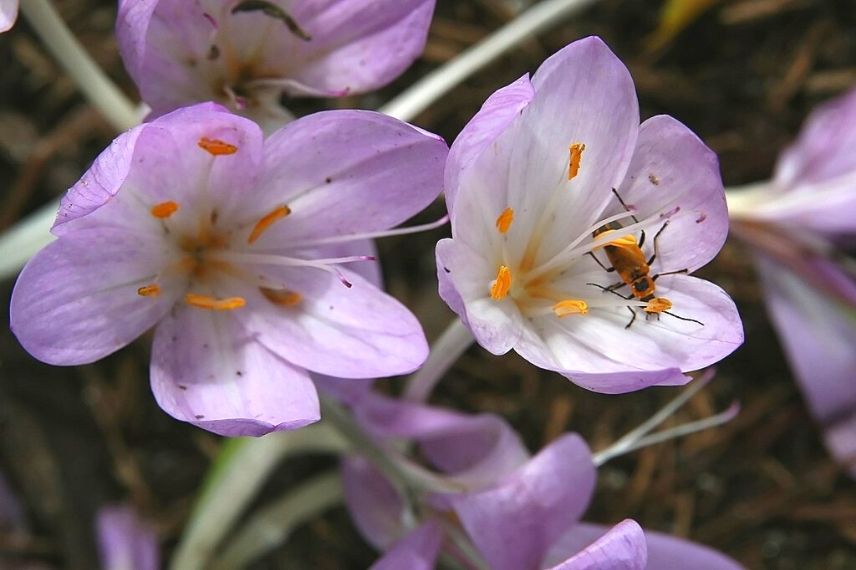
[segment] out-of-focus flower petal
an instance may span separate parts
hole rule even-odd
[[[432,521],[428,521],[408,535],[398,543],[373,565],[370,570],[433,570],[442,542],[442,533],[440,527]]]
[[[17,18],[19,5],[19,0],[0,0],[0,33],[7,31],[15,24]]]
[[[446,166],[445,179],[445,197],[448,209],[452,210],[459,183],[460,173],[476,159],[519,115],[521,111],[532,99],[534,94],[528,73],[515,82],[493,93],[485,102],[477,114],[471,119],[458,136],[451,147]]]
[[[345,270],[340,270],[352,286],[346,287],[335,276],[313,268],[303,269],[288,268],[287,272],[266,271],[265,275],[274,276],[283,287],[302,295],[299,304],[294,307],[277,305],[267,299],[259,289],[241,289],[243,297],[261,310],[240,312],[235,315],[253,334],[253,338],[290,362],[318,373],[345,378],[362,378],[383,377],[412,372],[423,363],[428,353],[428,346],[420,324],[406,307],[356,274]],[[236,282],[234,290],[241,286]]]
[[[762,256],[758,256],[759,270],[766,292],[765,297],[771,319],[776,328],[785,352],[812,413],[824,428],[828,446],[838,460],[850,465],[849,471],[856,477],[856,350],[856,311],[826,297],[804,282],[797,276]]]
[[[583,538],[584,533],[580,527],[591,525],[578,525],[559,541],[560,550],[571,556],[566,560],[548,569],[551,570],[637,570],[654,569],[647,563],[648,557],[645,533],[635,521],[628,518],[610,529],[592,542],[589,537]],[[695,566],[682,563],[671,568],[696,568]]]
[[[672,570],[678,568],[691,568],[695,570],[738,570],[743,567],[723,554],[703,545],[652,531],[644,531],[644,540],[647,544],[647,566],[641,566],[650,570]],[[611,530],[607,526],[585,523],[581,523],[569,531],[553,546],[547,560],[555,562],[583,549],[608,533],[634,521],[624,521]],[[603,566],[603,568],[612,568],[615,566]],[[577,569],[574,565],[567,568]],[[563,570],[565,566],[557,566]],[[599,565],[592,568],[601,568]],[[625,568],[623,565],[616,568]]]
[[[636,149],[625,179],[617,192],[638,218],[642,219],[659,212],[672,213],[668,219],[668,226],[658,238],[658,256],[652,269],[653,273],[686,269],[692,272],[709,262],[721,250],[728,232],[728,216],[717,156],[693,132],[672,117],[662,115],[646,120],[641,126]],[[610,213],[623,212],[616,203]],[[646,235],[647,239],[653,240],[655,235]]]
[[[278,95],[283,92],[298,96],[339,96],[364,92],[385,85],[405,70],[423,52],[435,0],[345,0],[318,2],[307,0],[288,2],[273,0],[263,7],[235,1],[209,2],[178,0],[122,0],[117,21],[117,35],[123,58],[145,101],[159,114],[187,104],[210,100],[226,103],[249,116],[258,113],[260,107],[277,106]]]
[[[158,570],[160,566],[160,554],[157,539],[153,530],[141,520],[131,508],[126,506],[102,507],[97,516],[97,530],[100,562],[102,570]]]
[[[259,247],[275,248],[279,244],[386,229],[402,223],[429,205],[439,194],[443,188],[442,169],[449,149],[442,139],[379,113],[364,111],[336,111],[317,113],[290,124],[268,138],[265,144],[265,172],[253,207],[262,213],[283,202],[292,210],[287,223],[272,227],[258,242]]]
[[[25,349],[38,359],[51,364],[70,365],[90,363],[114,352],[132,341],[159,321],[168,311],[178,296],[177,284],[167,285],[167,279],[162,284],[162,294],[155,297],[143,297],[137,294],[138,288],[148,283],[164,262],[165,253],[161,244],[129,232],[109,228],[105,229],[84,229],[65,235],[42,250],[28,263],[18,278],[10,303],[10,327]]]
[[[373,393],[367,395],[354,408],[354,413],[363,426],[380,438],[400,437],[417,441],[426,457],[435,467],[450,475],[454,475],[456,481],[463,482],[473,486],[484,486],[511,472],[525,463],[530,456],[516,432],[501,418],[489,414],[471,415],[435,407],[398,400]]]
[[[589,449],[577,434],[568,434],[557,440],[544,449],[523,467],[484,490],[451,497],[451,503],[471,538],[492,569],[497,570],[515,570],[538,567],[549,547],[577,521],[588,506],[594,487],[596,475]]]
[[[207,311],[178,304],[157,326],[152,352],[151,379],[153,391],[159,405],[173,417],[225,436],[257,436],[274,431],[295,429],[317,421],[320,417],[319,404],[314,386],[307,372],[283,360],[265,348],[251,331],[243,327],[233,314]]]
[[[350,0],[335,2],[326,2],[327,6],[306,19],[306,28],[313,35],[310,42],[298,42],[284,34],[277,37],[284,42],[271,47],[271,57],[275,52],[292,54],[293,76],[297,81],[321,92],[356,94],[379,88],[396,78],[420,56],[424,48],[435,4],[435,0]],[[293,2],[296,17],[300,17],[301,8],[308,13],[314,8],[313,3],[304,1],[305,8]]]
[[[402,536],[408,522],[408,513],[403,498],[385,476],[367,460],[361,457],[345,457],[342,462],[342,479],[345,501],[349,512],[360,533],[377,549],[383,551],[389,550]]]

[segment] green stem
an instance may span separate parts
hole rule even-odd
[[[347,450],[347,445],[337,432],[325,424],[317,424],[295,431],[275,433],[259,438],[239,438],[227,440],[203,487],[170,567],[175,570],[193,570],[206,567],[221,540],[254,497],[275,467],[287,457],[307,452],[342,453]]]
[[[230,542],[212,566],[212,570],[229,570],[246,567],[259,557],[287,541],[291,533],[300,526],[327,510],[341,503],[343,496],[342,484],[338,472],[328,472],[296,487],[271,503],[251,518]]]
[[[428,358],[423,366],[409,378],[404,393],[404,398],[411,401],[420,402],[426,401],[437,384],[451,367],[472,344],[474,339],[470,331],[459,318],[455,318],[432,346]]]
[[[139,123],[137,109],[91,58],[67,27],[49,0],[23,0],[20,6],[21,11],[51,53],[66,70],[84,94],[91,102],[117,130],[124,131]]]

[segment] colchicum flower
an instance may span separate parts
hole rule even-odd
[[[822,107],[810,117],[795,144],[781,155],[772,181],[753,190],[737,191],[728,199],[734,206],[734,232],[755,250],[767,306],[785,352],[811,411],[824,428],[824,439],[831,452],[856,477],[856,309],[856,158],[852,150],[856,142],[856,89]]]
[[[72,365],[90,363],[118,350],[155,325],[151,372],[152,389],[160,406],[172,416],[223,435],[254,435],[300,427],[319,419],[318,397],[308,371],[352,379],[405,374],[423,364],[428,348],[419,323],[405,307],[373,285],[359,262],[373,259],[371,239],[418,213],[440,193],[447,145],[440,139],[384,115],[365,111],[326,111],[294,121],[265,140],[258,125],[211,102],[176,111],[120,135],[65,197],[52,231],[59,239],[42,250],[23,269],[11,299],[11,330],[34,357],[51,364]]]
[[[415,443],[421,456],[462,490],[457,492],[413,493],[406,496],[370,462],[357,455],[343,460],[343,485],[346,503],[358,529],[368,541],[386,555],[373,567],[379,570],[398,568],[431,568],[444,542],[439,537],[446,534],[446,552],[455,557],[462,553],[445,530],[455,520],[491,570],[518,570],[607,568],[735,570],[741,567],[729,558],[706,547],[642,529],[632,520],[623,521],[613,528],[579,522],[595,492],[596,468],[589,448],[577,434],[564,434],[531,458],[517,433],[502,419],[491,414],[468,415],[444,409],[392,399],[367,390],[351,389],[345,397],[361,427],[380,443],[403,440]],[[321,386],[329,394],[330,381]]]
[[[123,59],[144,100],[157,115],[194,102],[217,101],[262,123],[287,116],[279,105],[280,95],[330,97],[361,93],[382,87],[400,74],[423,52],[435,0],[176,0],[120,0],[117,33]]]
[[[530,81],[527,75],[492,95],[452,146],[446,168],[446,197],[452,221],[452,238],[440,241],[436,249],[441,296],[471,329],[476,340],[489,351],[499,355],[512,349],[539,367],[557,371],[583,387],[605,393],[627,392],[655,384],[682,384],[690,379],[681,373],[703,368],[725,357],[743,342],[742,325],[732,300],[718,286],[686,275],[711,261],[726,240],[728,219],[716,156],[685,126],[668,116],[656,116],[639,125],[638,104],[628,70],[598,38],[589,38],[574,42],[547,60]]]
[[[19,0],[0,0],[0,33],[7,31],[12,28],[16,21],[18,13],[19,4]]]

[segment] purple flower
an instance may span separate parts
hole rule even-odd
[[[53,231],[59,238],[30,261],[18,279],[11,301],[11,328],[26,350],[44,362],[61,365],[87,364],[113,353],[156,324],[151,367],[152,390],[160,406],[172,416],[223,435],[254,435],[300,427],[319,419],[318,398],[308,370],[350,379],[396,375],[416,370],[428,353],[420,325],[406,308],[372,284],[378,269],[357,263],[352,270],[340,264],[374,259],[370,238],[408,219],[431,202],[442,188],[442,165],[448,149],[442,140],[383,115],[364,111],[323,112],[295,121],[264,140],[259,126],[212,103],[179,110],[120,135],[64,198]]]
[[[160,555],[157,538],[152,528],[139,519],[135,512],[128,506],[112,506],[100,509],[97,518],[97,528],[99,552],[102,570],[157,570],[160,566]]]
[[[360,532],[377,548],[388,553],[380,562],[406,555],[415,560],[434,560],[442,544],[428,529],[432,523],[448,526],[450,520],[457,520],[481,557],[495,570],[523,570],[545,568],[645,568],[647,543],[649,568],[675,568],[666,562],[681,559],[699,562],[699,568],[729,570],[740,568],[735,562],[704,547],[654,533],[643,533],[636,523],[627,520],[611,530],[579,522],[594,493],[596,470],[589,448],[576,433],[560,437],[532,458],[515,432],[500,418],[487,414],[471,416],[429,406],[393,400],[367,390],[352,390],[346,397],[360,425],[381,442],[396,439],[414,440],[422,456],[461,490],[447,493],[425,493],[417,497],[419,508],[414,510],[392,482],[369,462],[358,456],[347,458],[343,464],[343,481],[346,503]],[[460,547],[447,532],[446,551],[453,556],[461,555]]]
[[[0,33],[7,31],[15,24],[18,14],[19,0],[0,0]]]
[[[256,119],[283,114],[277,103],[280,95],[329,97],[366,92],[384,86],[405,70],[423,51],[435,2],[430,0],[120,0],[117,33],[124,64],[140,89],[142,98],[159,114],[193,102],[217,101]]]
[[[713,259],[727,237],[728,219],[716,156],[691,131],[669,116],[656,116],[639,125],[638,105],[629,71],[598,38],[589,38],[572,43],[546,61],[531,80],[526,76],[493,94],[453,144],[446,167],[446,196],[452,220],[452,238],[440,241],[436,249],[441,296],[471,329],[478,343],[496,355],[513,349],[536,366],[559,372],[585,388],[606,393],[627,392],[655,384],[682,384],[690,379],[681,373],[706,367],[731,353],[743,340],[742,326],[734,304],[725,292],[711,283],[686,275]]]
[[[770,184],[735,195],[735,233],[755,248],[767,306],[789,361],[813,414],[824,427],[827,447],[856,476],[856,307],[856,215],[856,156],[850,151],[856,143],[856,95],[856,90],[823,106],[810,117],[794,145],[782,154]]]

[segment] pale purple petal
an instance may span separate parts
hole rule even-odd
[[[145,101],[158,113],[191,103],[209,100],[228,102],[227,86],[235,90],[252,91],[244,110],[252,113],[254,106],[275,103],[279,91],[285,91],[293,95],[334,96],[367,91],[384,85],[404,71],[423,51],[435,0],[338,0],[285,2],[274,0],[311,39],[301,39],[282,22],[258,10],[232,12],[239,2],[204,3],[197,0],[125,0],[120,3],[117,31],[122,56]]]
[[[472,332],[476,340],[483,348],[496,355],[504,354],[517,344],[525,330],[514,321],[516,311],[511,302],[496,303],[486,296],[489,283],[489,277],[483,277],[494,271],[480,254],[461,241],[452,239],[442,239],[436,247],[439,287],[440,296],[462,319]]]
[[[825,429],[830,449],[840,461],[850,464],[850,470],[856,477],[856,465],[852,464],[856,450],[856,392],[853,385],[856,378],[856,315],[852,310],[818,292],[795,275],[766,258],[759,256],[759,272],[765,287],[768,310],[785,352],[812,413]]]
[[[253,203],[246,205],[247,217],[263,215],[280,204],[287,204],[291,210],[288,220],[270,228],[257,243],[257,247],[270,249],[310,242],[316,238],[384,230],[402,223],[429,205],[442,191],[443,165],[448,152],[446,144],[439,138],[382,114],[366,111],[335,111],[314,114],[291,123],[269,137],[265,144],[264,174]]]
[[[152,352],[151,377],[152,389],[159,405],[173,417],[225,436],[259,436],[274,431],[295,429],[317,421],[320,416],[317,394],[307,372],[283,360],[265,348],[254,334],[241,325],[235,315],[178,305],[157,327]]]
[[[568,533],[570,540],[564,537],[559,542],[560,549],[570,558],[549,568],[549,570],[638,570],[653,569],[648,560],[646,536],[639,524],[629,518],[610,529],[590,543],[580,527],[589,525],[579,525]],[[677,565],[668,568],[698,568],[681,560]],[[550,559],[556,556],[551,552]]]
[[[137,139],[145,126],[141,125],[122,134],[111,143],[96,159],[80,180],[72,187],[62,199],[59,211],[52,232],[57,235],[62,235],[66,229],[66,223],[89,214],[104,204],[118,192],[129,172]]]
[[[691,568],[695,570],[738,570],[743,567],[724,555],[706,546],[661,533],[645,530],[644,535],[647,546],[647,566],[642,566],[650,570],[672,570],[678,568]],[[553,563],[583,549],[610,530],[608,526],[585,523],[580,523],[563,536],[552,548],[548,560]]]
[[[404,538],[371,567],[370,570],[433,570],[442,544],[442,532],[438,524],[429,520]]]
[[[625,179],[618,191],[621,197],[640,220],[658,213],[668,214],[668,226],[657,239],[658,253],[652,273],[687,269],[691,272],[706,264],[718,253],[725,241],[728,231],[728,216],[717,156],[693,132],[672,117],[662,115],[646,120],[641,126],[636,149]],[[648,231],[646,251],[654,252],[653,238],[663,225],[657,224]],[[618,213],[624,210],[616,202],[609,213]]]
[[[529,458],[529,454],[516,432],[501,418],[489,414],[471,415],[431,406],[403,401],[372,393],[365,396],[354,408],[354,414],[365,428],[380,438],[396,437],[416,440],[420,445],[421,451],[433,466],[473,486],[483,485],[507,474],[524,464]]]
[[[408,515],[404,499],[386,477],[370,461],[358,456],[350,456],[342,460],[342,481],[346,505],[355,525],[365,539],[379,550],[385,551],[392,547],[394,543],[400,539],[405,529]]]
[[[174,201],[181,207],[170,220],[172,224],[191,227],[195,232],[200,210],[210,209],[215,204],[218,217],[227,218],[247,203],[247,194],[253,190],[262,156],[262,133],[258,126],[250,121],[227,112],[225,108],[212,104],[201,104],[178,110],[139,127],[121,136],[97,160],[81,181],[64,196],[54,233],[61,235],[84,225],[93,226],[139,227],[146,224],[158,234],[163,231],[149,213],[149,208],[161,202]],[[236,147],[234,154],[215,156],[199,146],[203,139],[228,143]],[[107,201],[120,203],[113,205],[120,211],[97,212]]]
[[[581,438],[574,434],[568,434],[552,443],[520,469],[500,480],[492,487],[485,490],[451,497],[451,502],[473,542],[494,570],[515,570],[538,567],[550,546],[565,532],[576,523],[588,505],[594,488],[596,474],[589,450]]]
[[[529,233],[538,222],[556,192],[562,192],[550,215],[564,222],[550,224],[535,257],[536,263],[549,258],[568,244],[568,228],[583,229],[592,224],[612,197],[610,189],[618,186],[623,179],[634,150],[639,127],[638,104],[629,71],[599,38],[591,37],[573,43],[553,55],[531,79],[536,94],[519,116],[460,176],[452,220],[453,238],[476,248],[489,236],[495,236],[494,220],[507,206],[514,209],[516,218],[507,235],[508,247],[513,258],[529,243]],[[569,146],[574,143],[586,144],[578,175],[572,180],[568,180]]]
[[[13,26],[17,18],[18,12],[19,0],[0,0],[0,33],[7,31]]]
[[[278,273],[266,268],[264,273],[287,289],[303,296],[300,303],[292,307],[283,307],[270,302],[259,289],[247,287],[236,281],[229,290],[244,297],[254,310],[240,311],[235,315],[253,335],[256,340],[289,362],[317,373],[346,378],[362,378],[383,377],[408,373],[419,367],[427,357],[428,346],[420,324],[406,307],[356,274],[344,269],[340,270],[351,286],[347,287],[335,276],[313,268],[286,268]]]
[[[451,147],[446,165],[445,178],[445,197],[448,210],[452,212],[454,200],[459,186],[459,174],[472,163],[519,115],[521,111],[535,97],[528,73],[516,81],[492,94],[485,102],[479,111],[467,124],[458,136]]]
[[[153,529],[140,519],[129,506],[112,506],[103,508],[97,514],[97,527],[99,554],[102,570],[158,570],[160,566],[160,554],[157,539]]]
[[[292,9],[313,39],[307,43],[297,40],[290,34],[279,34],[270,49],[269,61],[287,54],[291,61],[288,76],[313,89],[333,94],[357,94],[379,88],[396,78],[420,56],[424,48],[435,4],[435,0],[356,0],[319,2],[292,2]],[[325,6],[318,11],[317,5]]]
[[[103,230],[85,229],[69,233],[40,251],[25,267],[17,281],[10,304],[10,327],[26,350],[35,357],[50,364],[67,365],[90,363],[116,351],[129,343],[155,324],[166,314],[178,295],[177,284],[161,280],[162,293],[154,297],[142,297],[137,293],[138,289],[153,282],[163,263],[166,253],[162,243],[128,232],[108,228]]]
[[[847,150],[856,146],[856,131],[853,127],[856,122],[856,89],[829,102],[815,110],[806,121],[795,143],[782,154],[776,168],[774,183],[782,189],[797,190],[801,185],[814,184],[853,174],[856,170],[856,156]]]

